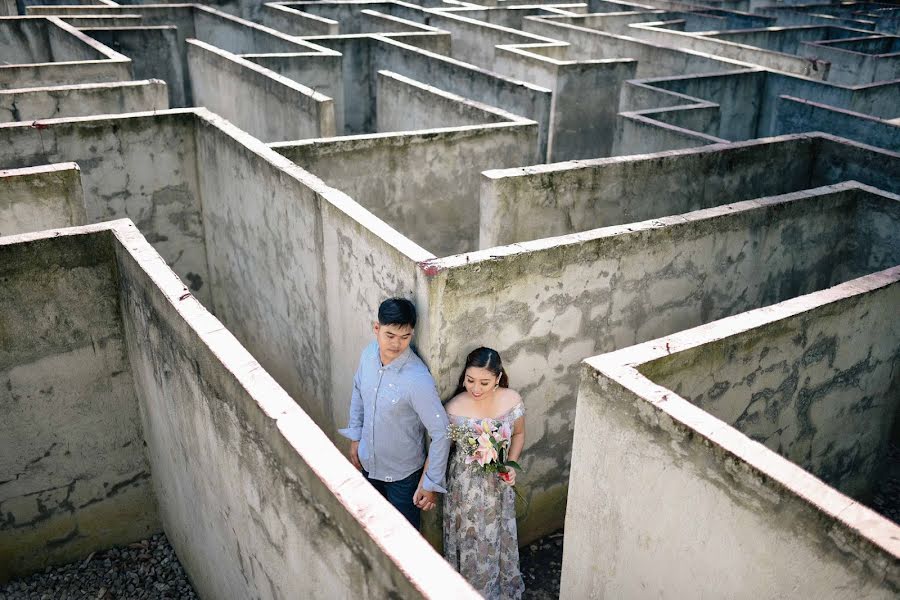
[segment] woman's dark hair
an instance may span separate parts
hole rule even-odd
[[[417,319],[416,310],[412,302],[403,298],[389,298],[381,303],[378,310],[378,322],[382,325],[387,325],[408,326],[413,329],[415,328]]]
[[[466,370],[471,367],[483,368],[489,371],[495,376],[499,376],[499,387],[508,388],[508,376],[503,366],[499,353],[495,350],[485,347],[479,347],[471,352],[466,359],[465,365],[459,378],[458,385],[456,390],[453,395],[455,396],[465,390],[464,383]]]

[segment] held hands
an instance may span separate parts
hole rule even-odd
[[[350,461],[357,470],[362,470],[362,466],[359,459],[358,455],[359,441],[351,441],[348,453],[348,457]]]
[[[424,490],[420,485],[414,494],[413,499],[413,504],[423,511],[429,511],[435,508],[438,494],[435,492]]]
[[[505,472],[498,472],[497,475],[500,480],[511,487],[515,485],[516,476],[516,472],[514,468],[510,468]]]

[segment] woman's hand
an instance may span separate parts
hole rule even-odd
[[[498,472],[497,474],[500,479],[505,483],[510,486],[514,486],[516,478],[516,472],[514,468],[510,468],[505,472]]]

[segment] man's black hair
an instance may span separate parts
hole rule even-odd
[[[387,325],[408,326],[414,329],[417,321],[416,309],[412,302],[403,298],[389,298],[381,303],[378,310],[378,322],[382,325]]]

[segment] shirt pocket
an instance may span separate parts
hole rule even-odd
[[[392,413],[404,410],[407,404],[405,391],[401,386],[396,383],[388,383],[383,387],[382,400],[383,406]]]

